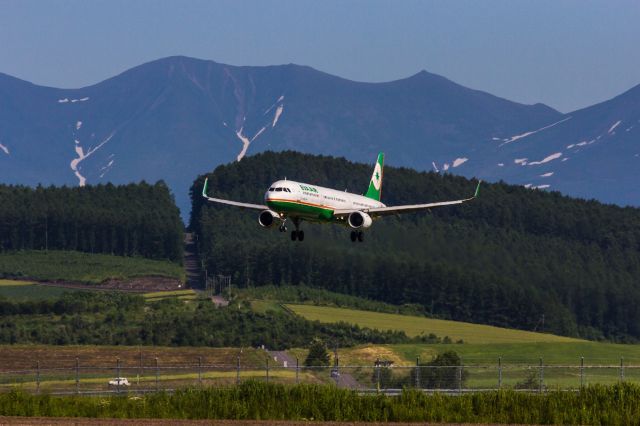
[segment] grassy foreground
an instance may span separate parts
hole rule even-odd
[[[84,253],[69,251],[51,251],[25,251],[0,253],[0,278],[22,278],[47,281],[66,281],[97,284],[109,279],[125,280],[131,278],[146,276],[158,276],[178,279],[184,281],[184,272],[181,266],[174,262],[152,260],[143,258]]]
[[[235,419],[343,421],[379,421],[485,423],[554,424],[601,424],[616,425],[635,424],[640,416],[640,387],[627,384],[608,386],[589,386],[578,392],[552,392],[542,395],[509,391],[488,392],[458,396],[438,394],[429,395],[413,391],[404,391],[400,396],[360,395],[354,391],[339,389],[333,386],[307,385],[290,386],[249,381],[237,387],[229,387],[180,390],[172,394],[160,393],[142,396],[82,397],[71,396],[59,397],[45,395],[37,396],[18,390],[0,395],[0,416],[50,416],[122,418],[225,419]]]
[[[582,340],[548,334],[496,327],[492,326],[406,315],[392,314],[323,306],[286,304],[287,308],[306,319],[319,321],[325,323],[335,323],[341,321],[373,329],[384,330],[402,330],[410,337],[433,333],[439,337],[447,336],[454,341],[462,340],[466,343],[510,343],[545,342],[577,342]]]

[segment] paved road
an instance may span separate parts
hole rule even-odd
[[[365,389],[351,374],[345,373],[339,370],[341,375],[337,378],[336,385],[341,388],[356,389]],[[269,351],[269,354],[278,365],[281,366],[296,367],[296,359],[284,351]],[[331,368],[326,369],[327,374],[331,374]]]
[[[186,288],[202,288],[202,277],[200,259],[197,250],[197,246],[195,243],[193,233],[184,233],[184,266],[186,274]]]
[[[296,365],[296,359],[284,351],[269,351],[269,353],[275,362],[280,366],[295,367]]]

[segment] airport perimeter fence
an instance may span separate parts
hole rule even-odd
[[[36,361],[33,368],[12,371],[0,370],[0,392],[6,392],[15,388],[34,393],[63,394],[79,394],[140,393],[172,390],[192,386],[231,386],[250,380],[292,384],[301,383],[330,384],[363,392],[397,393],[406,388],[418,389],[428,392],[464,393],[502,389],[512,389],[530,392],[545,392],[549,390],[576,390],[591,384],[611,384],[624,381],[640,383],[640,365],[625,365],[621,358],[619,365],[586,365],[582,359],[576,365],[545,365],[541,359],[538,364],[506,364],[500,360],[492,365],[430,366],[395,366],[382,363],[371,366],[356,366],[306,367],[296,361],[293,366],[267,357],[263,366],[243,365],[239,359],[227,365],[208,364],[200,357],[190,364],[163,364],[156,358],[137,365],[126,365],[116,358],[108,365],[85,365],[77,357],[72,365],[51,367],[44,361]]]

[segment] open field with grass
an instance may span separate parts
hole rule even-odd
[[[191,289],[187,289],[183,290],[167,291],[152,292],[144,293],[143,296],[146,302],[153,302],[170,298],[176,298],[182,300],[196,300],[198,297],[198,293]]]
[[[68,288],[45,285],[40,285],[36,283],[28,281],[8,280],[0,280],[0,296],[14,302],[24,302],[56,299],[66,292],[79,291],[83,291]]]
[[[162,392],[135,397],[128,396],[90,397],[32,395],[18,390],[10,393],[0,394],[0,415],[89,417],[104,418],[249,419],[336,421],[398,422],[402,421],[444,423],[559,424],[597,424],[620,425],[636,424],[640,414],[640,387],[627,384],[611,386],[589,386],[578,392],[552,392],[541,394],[507,391],[479,393],[455,396],[438,393],[430,394],[406,390],[399,396],[363,395],[351,390],[339,389],[334,386],[310,385],[291,386],[251,381],[247,381],[237,387],[188,388],[171,393]]]
[[[66,251],[51,251],[25,251],[0,253],[0,278],[20,278],[44,281],[63,281],[92,284],[98,284],[108,280],[125,280],[138,277],[153,276],[169,278],[184,281],[184,272],[182,266],[174,262],[151,260],[142,258],[95,254]]]
[[[286,304],[286,308],[307,319],[328,323],[345,322],[368,328],[382,330],[402,330],[409,336],[427,335],[432,333],[443,339],[446,335],[453,341],[462,340],[466,343],[516,343],[539,342],[577,342],[582,340],[548,334],[531,332],[476,324],[405,315],[382,313],[349,309],[310,305]]]

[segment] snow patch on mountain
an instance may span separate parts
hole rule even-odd
[[[453,162],[452,167],[455,168],[461,165],[467,161],[468,161],[468,158],[462,157],[464,158],[456,158]]]
[[[539,161],[529,162],[528,164],[529,166],[536,165],[544,164],[554,160],[562,157],[562,153],[558,152],[550,155],[544,158],[543,160]]]
[[[550,128],[562,123],[572,118],[571,116],[564,119],[546,126],[539,129],[533,131],[529,131],[522,134],[513,136],[509,138],[503,139],[504,141],[500,146],[500,147],[504,145],[508,144],[520,139],[527,137],[531,135]]]
[[[622,120],[619,120],[613,124],[609,129],[607,133],[612,134],[617,127],[621,124]]]
[[[438,172],[439,172],[439,170],[435,162],[433,161],[432,160],[432,165],[435,171]]]
[[[514,159],[514,163],[516,164],[525,165],[527,164],[527,158],[521,158],[519,159]]]
[[[555,173],[553,172],[549,172],[547,173],[541,174],[540,177],[549,177],[553,175]]]
[[[4,145],[0,143],[0,150],[2,150],[6,155],[10,155],[9,149]]]
[[[497,165],[500,167],[504,167],[504,163],[498,163]]]
[[[86,186],[86,179],[80,172],[79,164],[98,150],[110,140],[115,134],[113,131],[107,138],[103,140],[100,144],[93,148],[90,148],[88,152],[85,154],[79,140],[75,139],[75,152],[78,157],[73,159],[70,163],[70,167],[76,176],[79,180],[79,186]]]
[[[284,107],[284,105],[282,104],[277,107],[274,118],[272,123],[272,127],[275,127],[283,111]]]
[[[447,163],[446,162],[443,166],[443,171],[447,171],[450,167],[451,166]]]
[[[64,98],[62,99],[58,99],[57,103],[58,102],[59,103],[65,103],[69,102],[69,99],[68,98]]]
[[[113,154],[109,157],[111,158],[109,162],[105,166],[101,168],[101,171],[100,178],[102,178],[109,172],[115,161],[113,158],[114,156]]]
[[[79,130],[82,126],[82,121],[77,121],[76,126],[76,130]]]
[[[239,161],[244,157],[251,142],[249,138],[244,135],[243,134],[244,127],[241,127],[237,132],[236,130],[236,135],[240,140],[242,142],[243,146],[240,153],[239,153],[237,157],[237,161]]]
[[[550,185],[549,184],[545,184],[543,185],[539,185],[533,188],[540,189],[545,189],[550,187]]]

